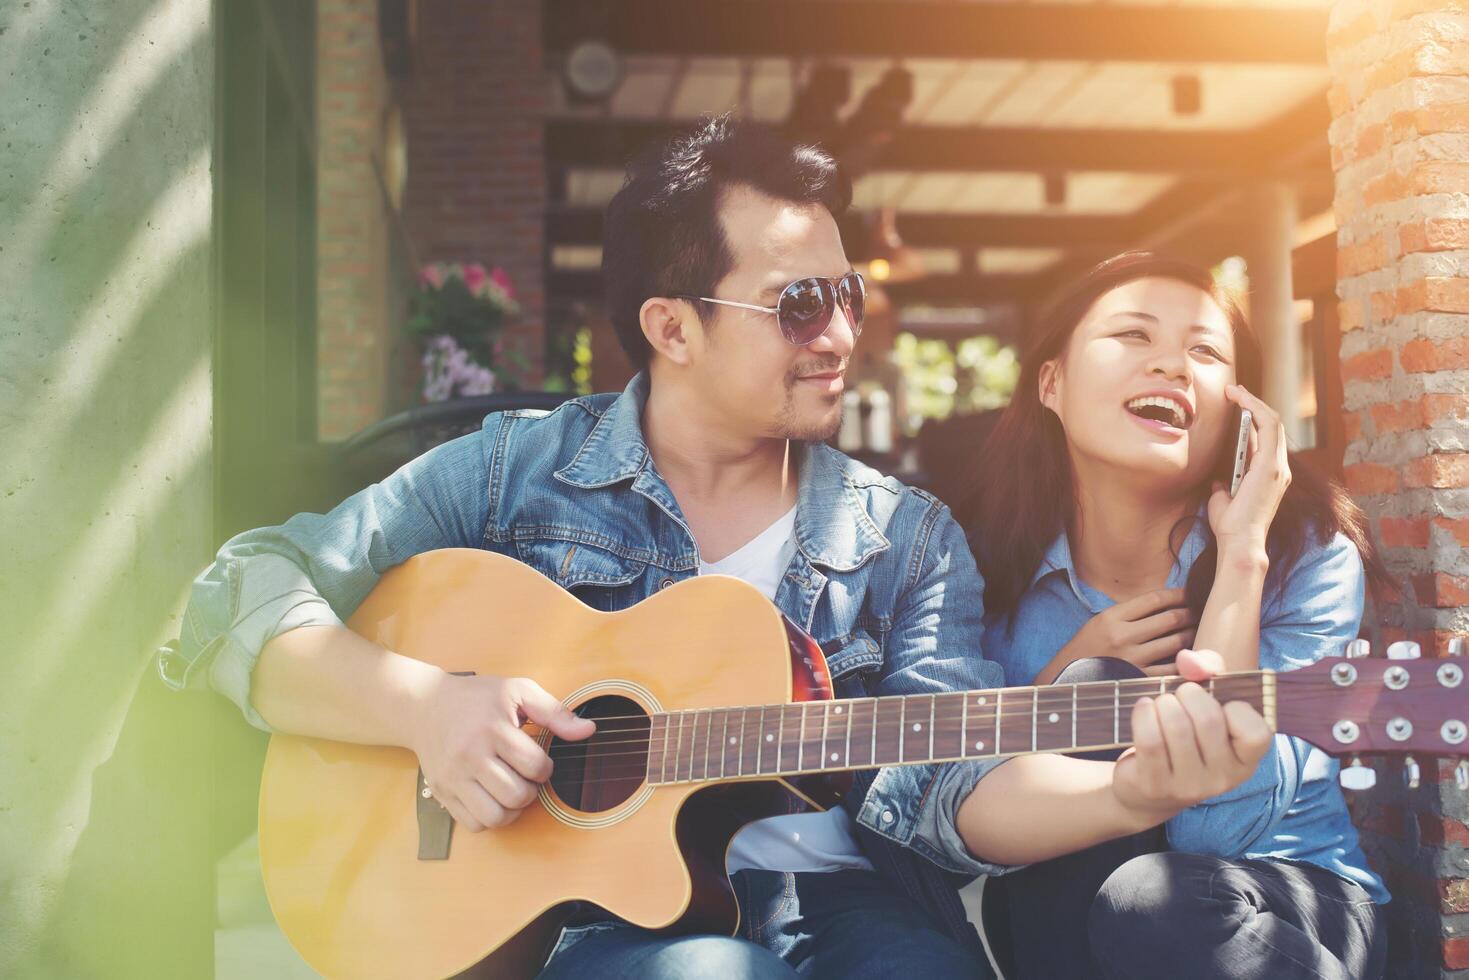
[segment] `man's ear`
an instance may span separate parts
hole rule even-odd
[[[1059,416],[1060,387],[1061,381],[1060,362],[1056,358],[1042,363],[1038,373],[1038,397],[1043,406]]]
[[[644,336],[655,352],[680,365],[688,365],[690,358],[690,342],[698,343],[701,338],[701,326],[694,312],[692,304],[687,301],[666,297],[652,297],[645,301],[640,310],[640,323]]]

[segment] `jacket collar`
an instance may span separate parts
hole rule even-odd
[[[604,411],[570,463],[555,472],[555,477],[563,482],[584,489],[595,489],[634,479],[650,461],[650,455],[642,434],[640,420],[649,389],[646,373],[639,372],[628,384],[620,396]]]
[[[795,534],[799,550],[813,563],[839,571],[853,570],[891,544],[867,512],[857,488],[846,473],[845,458],[825,444],[805,444],[792,454],[801,469]],[[653,477],[651,457],[641,430],[641,414],[648,398],[649,384],[646,373],[638,373],[601,416],[569,464],[556,471],[556,479],[580,489],[597,489],[638,478],[646,468]]]
[[[1077,598],[1090,608],[1092,604],[1086,597],[1077,574],[1069,544],[1068,532],[1062,531],[1051,543],[1030,581],[1031,587],[1048,575],[1064,571]],[[1209,542],[1206,531],[1208,521],[1206,507],[1201,506],[1179,551],[1178,557],[1169,575],[1167,587],[1172,588],[1182,587],[1193,565]]]

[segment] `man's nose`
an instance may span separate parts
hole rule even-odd
[[[815,352],[831,352],[843,357],[849,356],[855,346],[856,334],[845,310],[839,304],[826,330],[806,347]]]

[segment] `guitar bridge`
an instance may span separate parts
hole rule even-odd
[[[416,812],[419,834],[417,856],[419,860],[448,860],[453,827],[453,819],[449,812],[431,795],[421,767],[418,771],[416,798]]]
[[[453,828],[453,819],[449,812],[434,798],[427,784],[425,775],[419,767],[415,792],[416,814],[419,833],[417,860],[425,861],[448,860]],[[452,672],[454,676],[473,676],[473,671]]]

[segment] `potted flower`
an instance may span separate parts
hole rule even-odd
[[[442,401],[450,398],[490,393],[508,382],[503,348],[496,337],[508,318],[520,312],[509,277],[498,267],[490,269],[479,263],[431,263],[419,271],[418,288],[411,301],[407,332],[418,340],[422,349],[420,397],[426,402]]]

